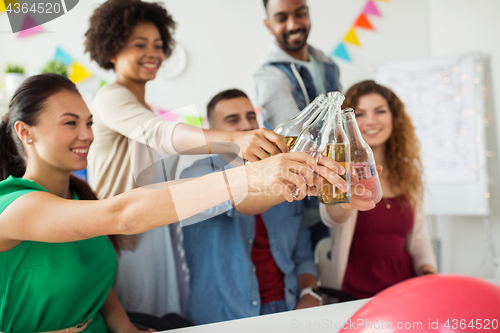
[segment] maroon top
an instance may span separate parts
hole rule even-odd
[[[346,272],[343,283],[342,290],[358,298],[365,298],[372,297],[377,293],[390,286],[402,281],[416,276],[413,267],[413,261],[405,246],[408,233],[412,230],[414,221],[414,213],[409,202],[405,200],[400,206],[397,198],[383,198],[373,210],[358,213],[355,230],[350,250]],[[391,206],[390,210],[386,207],[387,203]]]
[[[255,217],[256,221],[255,226],[255,237],[251,253],[251,259],[256,268],[256,273],[259,286],[259,290],[261,301],[261,305],[273,301],[284,300],[284,275],[276,264],[272,255],[266,227],[260,214]]]

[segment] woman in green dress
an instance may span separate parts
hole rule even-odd
[[[243,197],[263,200],[262,195],[284,195],[289,201],[294,200],[290,184],[300,189],[299,200],[305,197],[311,186],[321,186],[321,177],[314,177],[313,171],[340,187],[347,185],[333,170],[341,167],[331,159],[325,158],[318,163],[310,156],[304,153],[281,154],[262,161],[193,179],[162,183],[146,188],[139,188],[106,200],[92,201],[95,197],[87,184],[71,176],[71,172],[86,168],[88,150],[93,141],[92,116],[73,83],[66,78],[55,74],[42,74],[26,79],[10,102],[9,113],[3,117],[0,129],[0,235],[0,333],[29,332],[137,332],[136,328],[131,324],[111,287],[115,278],[116,258],[113,248],[105,235],[136,234],[163,225],[173,223],[228,200],[240,202]]]

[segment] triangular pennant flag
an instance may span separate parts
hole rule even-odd
[[[80,64],[78,62],[74,62],[72,65],[71,75],[70,75],[69,79],[75,83],[75,84],[80,82],[92,76],[94,74],[88,70]]]
[[[376,0],[379,1],[389,2],[391,0]]]
[[[371,24],[367,18],[365,14],[360,14],[360,15],[354,24],[355,27],[362,28],[370,30],[374,30],[374,28]]]
[[[59,47],[58,47],[56,51],[56,53],[54,57],[54,60],[58,60],[62,62],[65,66],[69,66],[70,65],[73,63],[73,58],[64,51]]]
[[[14,5],[18,4],[18,2],[14,0],[0,0],[0,13],[3,12],[7,11],[7,7],[8,8],[14,10],[18,7]],[[20,5],[22,6],[21,3]],[[9,7],[10,4],[10,8]]]
[[[344,44],[342,43],[340,43],[337,47],[332,53],[332,55],[345,60],[351,62],[351,59]]]
[[[103,80],[100,81],[100,86],[98,87],[102,87],[107,84],[107,82]]]
[[[43,27],[39,25],[38,24],[30,15],[26,15],[20,32],[18,33],[17,38],[24,38],[44,31]]]
[[[374,15],[377,16],[381,16],[381,15],[376,6],[372,0],[369,0],[365,6],[362,12],[364,14]]]
[[[38,26],[38,24],[30,15],[26,15],[21,29],[22,31],[30,29],[34,27]]]
[[[14,0],[0,0],[0,13],[5,12],[10,3],[10,9],[14,10],[15,9],[18,7],[14,7],[18,2]]]
[[[360,44],[354,29],[355,28],[351,28],[347,34],[344,38],[344,41],[358,46],[361,46],[361,44]]]

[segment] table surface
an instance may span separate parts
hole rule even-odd
[[[328,305],[312,308],[290,311],[274,314],[241,319],[174,330],[164,331],[165,332],[194,333],[208,333],[215,332],[219,333],[252,332],[266,333],[291,332],[313,332],[322,331],[334,333],[339,332],[342,324],[354,315],[363,305],[367,303],[370,299],[354,301]]]
[[[165,331],[163,332],[196,333],[224,333],[245,332],[252,333],[256,332],[263,333],[300,332],[315,332],[320,331],[325,332],[336,333],[340,331],[341,325],[349,320],[361,307],[367,303],[370,299],[361,300],[321,306],[313,308],[290,311],[269,315],[248,318],[217,323],[197,326],[175,330]],[[485,280],[500,287],[500,276]]]

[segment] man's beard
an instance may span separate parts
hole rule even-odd
[[[289,31],[283,34],[281,40],[278,39],[278,43],[286,50],[292,52],[296,52],[301,50],[307,43],[308,33],[306,29],[304,28],[300,28],[300,29]],[[299,32],[301,32],[305,35],[304,42],[300,44],[302,45],[296,46],[294,46],[288,43],[287,39],[289,35]]]

